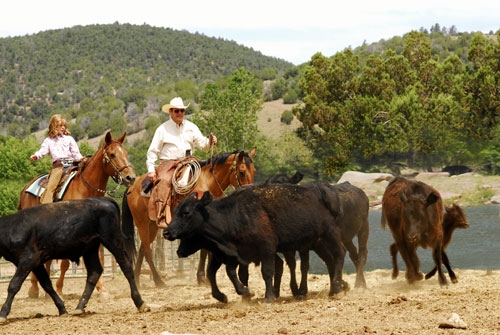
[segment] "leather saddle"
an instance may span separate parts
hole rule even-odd
[[[58,185],[54,193],[54,201],[58,201],[62,199],[66,191],[69,184],[74,177],[78,171],[78,166],[71,166],[64,169],[62,176]],[[25,191],[37,197],[42,197],[49,179],[49,174],[45,174],[40,176],[31,183]]]

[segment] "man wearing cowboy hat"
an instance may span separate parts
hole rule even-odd
[[[195,147],[207,150],[217,143],[217,137],[211,134],[207,137],[203,136],[198,127],[193,123],[185,119],[185,111],[189,104],[185,105],[183,101],[180,97],[174,97],[170,102],[162,107],[162,111],[170,114],[170,119],[159,126],[156,130],[147,153],[146,166],[147,164],[147,179],[153,184],[159,176],[161,180],[166,180],[171,183],[173,171],[177,163],[194,152]],[[165,228],[167,223],[156,221],[161,228]],[[160,165],[157,167],[154,166],[159,159]],[[150,219],[157,219],[152,217],[150,212]]]

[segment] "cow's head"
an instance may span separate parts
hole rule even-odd
[[[437,210],[436,204],[437,202],[441,203],[441,198],[437,191],[432,191],[426,195],[421,192],[408,192],[410,193],[400,192],[400,198],[403,203],[403,214],[405,223],[406,235],[409,243],[416,244],[420,244],[424,234],[426,235],[435,228],[441,229],[442,219],[438,216],[442,215],[442,210]]]
[[[205,207],[212,202],[212,196],[208,191],[203,194],[202,199],[198,199],[198,193],[192,193],[179,203],[175,208],[172,220],[168,226],[163,232],[163,237],[171,241],[176,239],[189,238],[199,232],[203,223],[208,219],[208,213]]]
[[[444,227],[451,230],[456,229],[465,229],[469,228],[469,224],[464,211],[461,207],[456,204],[451,204],[453,205],[445,207],[445,213],[444,217],[443,226]]]

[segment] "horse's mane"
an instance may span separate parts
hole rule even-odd
[[[199,162],[201,167],[207,166],[207,165],[211,164],[215,166],[223,165],[231,155],[239,153],[241,151],[236,150],[235,151],[228,153],[222,153],[218,155],[205,160],[203,160]],[[252,161],[247,152],[243,151],[244,152],[245,162],[246,164],[250,164]]]

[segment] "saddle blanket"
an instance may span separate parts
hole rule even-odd
[[[45,187],[40,185],[42,181],[48,178],[48,174],[45,174],[36,179],[25,191],[35,196],[41,197],[45,191]],[[67,188],[70,182],[73,178],[77,172],[78,171],[72,171],[69,176],[61,187],[60,191],[57,195],[57,200],[62,199]]]

